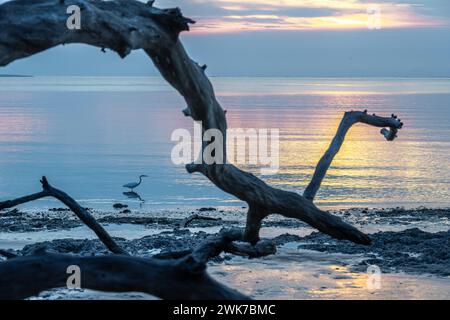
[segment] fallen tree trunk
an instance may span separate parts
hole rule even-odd
[[[137,292],[146,293],[164,299],[204,299],[234,300],[248,299],[248,297],[215,281],[206,272],[204,263],[186,258],[175,260],[148,259],[123,255],[113,255],[94,257],[84,257],[43,252],[39,252],[32,255],[13,258],[0,263],[0,299],[22,299],[37,295],[44,291],[55,288],[66,288],[69,275],[67,271],[69,266],[78,266],[81,271],[81,288],[110,292]]]

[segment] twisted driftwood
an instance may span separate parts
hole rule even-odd
[[[233,239],[225,232],[216,236],[215,241],[208,240],[197,248],[189,255],[173,260],[142,258],[121,254],[91,257],[83,257],[72,255],[50,253],[43,250],[37,250],[30,255],[18,256],[1,250],[0,255],[6,256],[8,260],[0,263],[0,299],[21,299],[37,295],[43,291],[55,288],[66,287],[68,277],[67,270],[69,266],[78,266],[81,271],[81,288],[112,292],[143,292],[164,299],[218,299],[223,300],[248,299],[248,297],[215,281],[206,273],[206,263],[210,258],[219,254]]]
[[[94,257],[83,257],[72,255],[50,253],[41,251],[28,256],[14,257],[0,264],[0,299],[21,299],[37,295],[41,292],[53,288],[66,287],[68,275],[67,270],[68,266],[77,265],[81,271],[81,287],[95,290],[111,292],[143,292],[164,299],[218,299],[222,300],[235,299],[249,299],[246,296],[217,282],[208,275],[205,270],[205,265],[194,260],[191,256],[177,260],[167,260],[133,257],[125,255],[110,255]]]
[[[178,8],[162,10],[152,6],[152,0],[146,4],[133,0],[116,0],[110,1],[88,0],[21,0],[8,2],[0,6],[0,66],[4,66],[18,59],[25,58],[58,45],[69,43],[82,43],[117,52],[122,57],[127,56],[132,50],[143,49],[151,59],[162,75],[185,99],[188,107],[182,112],[196,121],[201,121],[203,131],[217,128],[223,135],[223,159],[227,159],[226,154],[226,136],[227,124],[224,111],[216,99],[213,88],[205,73],[206,66],[200,66],[189,57],[179,39],[180,32],[189,30],[189,24],[195,22],[183,16]],[[320,161],[312,178],[303,195],[274,188],[251,174],[243,171],[228,163],[202,164],[190,164],[185,167],[189,173],[200,172],[219,188],[246,202],[248,206],[247,221],[242,240],[255,244],[259,241],[259,234],[262,220],[269,215],[276,213],[289,218],[296,218],[329,235],[338,239],[345,239],[361,244],[370,244],[370,238],[366,235],[337,217],[316,207],[312,202],[333,159],[344,141],[345,135],[352,125],[359,122],[382,128],[381,132],[387,140],[393,140],[403,124],[393,115],[389,117],[381,117],[357,111],[346,113],[336,135],[327,151]],[[70,5],[79,5],[82,14],[80,30],[70,30],[66,28],[66,8]],[[70,207],[78,216],[94,230],[102,241],[114,252],[119,251],[98,226],[90,220],[85,211]],[[7,204],[1,203],[5,208],[48,195],[44,186],[44,191],[27,197],[14,200]],[[203,149],[207,147],[209,143],[203,143]],[[16,262],[23,258],[11,259]]]

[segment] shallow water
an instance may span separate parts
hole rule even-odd
[[[0,78],[0,201],[40,190],[38,178],[45,173],[53,184],[65,190],[90,208],[110,208],[115,201],[127,202],[134,209],[210,205],[242,206],[241,202],[217,189],[202,176],[186,174],[183,166],[175,166],[171,160],[171,150],[175,144],[170,138],[174,128],[193,128],[192,120],[182,117],[185,102],[159,78],[36,77],[32,78]],[[355,109],[389,115],[393,112],[400,115],[405,124],[394,144],[384,141],[378,129],[360,125],[352,129],[345,144],[336,158],[317,198],[317,203],[323,207],[338,208],[351,206],[372,207],[420,206],[449,207],[450,200],[450,79],[333,79],[213,78],[218,95],[227,113],[230,128],[280,128],[280,170],[276,175],[263,177],[267,181],[284,189],[301,192],[312,175],[315,165],[331,140],[344,111]],[[136,180],[140,174],[150,175],[137,190],[143,201],[125,197],[121,184]],[[25,207],[60,206],[53,201],[42,200]],[[252,171],[259,175],[259,168],[251,167]]]
[[[64,230],[45,230],[33,232],[16,232],[0,233],[0,249],[6,249],[21,250],[27,245],[31,245],[31,244],[59,239],[97,239],[95,233],[86,226],[82,226]],[[129,240],[138,239],[147,236],[161,233],[168,230],[162,229],[150,229],[145,227],[145,226],[133,224],[108,224],[103,226],[107,231],[115,237],[123,238]]]

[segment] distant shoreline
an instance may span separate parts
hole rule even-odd
[[[306,80],[310,79],[321,80],[327,79],[328,80],[339,80],[343,79],[352,80],[393,80],[450,80],[450,75],[446,76],[370,76],[295,76],[273,75],[274,76],[266,75],[219,75],[210,75],[209,78],[230,78],[243,79],[250,78],[273,79],[302,79]],[[74,74],[62,75],[58,74],[52,75],[24,75],[4,74],[0,74],[0,77],[64,77],[69,78],[73,77],[78,78],[88,78],[92,77],[99,78],[157,78],[162,79],[159,74],[139,75],[126,75],[84,74],[78,75]]]
[[[28,75],[14,75],[4,74],[0,74],[0,77],[16,77],[23,78],[28,77],[32,77],[34,76]]]

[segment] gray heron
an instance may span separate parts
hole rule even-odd
[[[149,176],[146,175],[141,175],[139,178],[139,182],[134,182],[128,183],[122,186],[125,188],[128,188],[132,190],[130,191],[134,191],[133,189],[139,186],[142,182],[142,178],[147,177]]]

